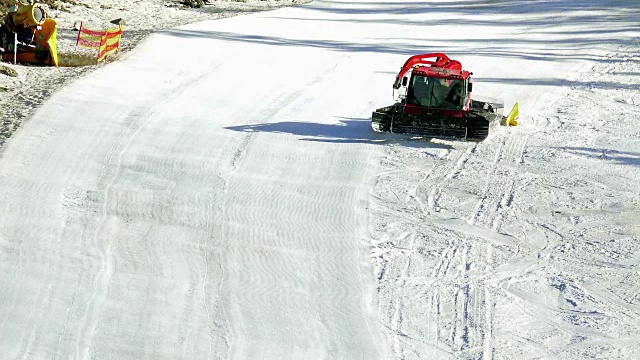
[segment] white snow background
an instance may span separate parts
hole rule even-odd
[[[309,4],[188,25],[156,33],[127,55],[57,91],[5,144],[0,155],[0,354],[6,359],[319,358],[342,359],[402,358],[407,359],[640,359],[640,207],[640,2],[584,0],[314,1]],[[391,83],[407,56],[443,51],[475,74],[475,94],[503,98],[507,107],[520,103],[520,127],[495,128],[483,143],[414,140],[406,136],[377,134],[368,127],[372,109],[391,104]]]

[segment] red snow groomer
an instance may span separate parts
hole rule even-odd
[[[393,87],[397,102],[393,105],[375,110],[372,115],[372,129],[378,132],[405,133],[434,138],[468,141],[482,141],[488,136],[490,124],[503,119],[503,102],[499,100],[482,101],[471,98],[472,89],[471,72],[462,69],[462,64],[456,60],[452,60],[442,52],[411,56],[405,63],[396,77]]]

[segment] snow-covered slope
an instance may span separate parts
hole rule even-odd
[[[11,358],[476,358],[614,356],[632,358],[638,354],[638,246],[637,210],[639,142],[633,122],[638,123],[638,5],[633,1],[468,1],[314,1],[308,5],[196,24],[158,33],[122,60],[77,81],[54,96],[11,138],[0,157],[0,279],[0,352]],[[477,94],[504,98],[507,106],[520,102],[522,128],[497,129],[481,144],[411,141],[403,137],[379,135],[368,129],[371,110],[389,103],[394,74],[409,54],[443,51],[475,73]]]
[[[504,19],[472,34],[478,38],[487,37],[484,31],[495,31],[492,25],[505,31],[505,38],[487,40],[480,51],[471,46],[467,52],[481,51],[486,58],[463,62],[476,73],[476,88],[493,92],[506,91],[504,97],[521,103],[521,127],[497,129],[483,144],[436,142],[417,147],[413,141],[387,147],[372,203],[372,251],[380,291],[379,312],[396,358],[567,359],[600,358],[635,359],[640,358],[640,272],[640,227],[635,219],[640,218],[640,91],[640,34],[632,22],[640,17],[639,4],[620,2],[577,4],[558,2],[501,2],[492,9]]]

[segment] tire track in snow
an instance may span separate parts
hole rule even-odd
[[[109,180],[103,192],[103,200],[102,217],[99,222],[99,225],[93,235],[96,248],[99,250],[100,260],[99,268],[95,278],[94,288],[86,309],[79,331],[78,342],[76,346],[76,359],[85,359],[89,358],[89,353],[97,323],[97,318],[101,307],[107,295],[107,290],[109,282],[113,274],[114,268],[111,248],[113,245],[110,232],[105,230],[109,228],[109,210],[108,212],[109,198],[111,190],[117,179],[120,173],[123,155],[138,133],[153,117],[148,117],[130,136],[124,144],[122,149],[117,155],[116,170]],[[101,242],[98,241],[105,234],[106,239]]]
[[[477,304],[480,297],[478,293],[480,287],[466,280],[455,292],[453,303],[454,310],[453,314],[450,339],[451,343],[458,348],[458,352],[462,352],[475,345],[480,336],[471,332],[480,328],[478,320],[476,322],[478,308]],[[442,192],[449,184],[451,180],[457,177],[477,149],[479,144],[475,143],[464,150],[455,162],[449,162],[453,166],[444,171],[437,181],[433,184],[428,196],[428,210],[433,211],[439,211],[438,201]],[[459,262],[463,271],[462,276],[466,278],[466,272],[470,270],[470,258],[472,251],[472,245],[467,245],[461,253],[458,244],[455,240],[450,243],[448,248],[442,252],[440,259],[432,271],[432,278],[448,279],[454,262]],[[432,318],[440,319],[440,313],[428,315]],[[441,304],[438,302],[435,306],[435,311],[440,311]],[[453,267],[458,271],[461,269]],[[431,297],[439,299],[441,297]],[[474,321],[472,330],[472,321]],[[440,332],[436,330],[436,334]]]
[[[122,170],[125,154],[130,151],[130,147],[139,134],[151,123],[156,119],[156,114],[159,110],[156,106],[155,101],[150,101],[131,113],[126,123],[130,123],[129,133],[115,156],[114,170],[107,180],[103,193],[103,206],[101,210],[102,214],[93,236],[95,247],[99,251],[100,261],[92,291],[79,326],[76,347],[75,359],[85,359],[89,357],[100,311],[107,296],[109,283],[114,271],[114,263],[112,247],[114,243],[109,228],[113,226],[113,231],[119,226],[113,223],[118,219],[110,215],[110,196]],[[196,76],[189,78],[181,79],[177,86],[167,89],[163,87],[156,97],[164,100],[169,103],[178,97],[190,87],[204,81],[208,77]],[[114,156],[110,154],[109,159]]]
[[[422,252],[422,240],[418,246],[413,235],[410,242],[403,236],[393,241],[395,245],[388,249],[375,252],[375,256],[380,256],[383,261],[380,276],[392,281],[397,292],[402,293],[399,289],[405,289],[411,293],[414,288],[421,289],[412,296],[392,296],[387,309],[381,308],[387,320],[382,322],[389,328],[396,357],[403,358],[407,351],[417,351],[414,355],[419,357],[429,353],[443,355],[447,347],[453,346],[459,354],[478,343],[473,322],[476,318],[474,305],[478,296],[473,293],[479,288],[463,280],[468,267],[467,260],[472,250],[468,247],[460,248],[460,242],[450,230],[434,228],[439,237],[450,238],[444,246],[438,246],[438,257],[429,271],[430,276],[416,271],[425,265],[418,261],[416,270],[411,270],[412,259],[421,260],[415,255]],[[462,149],[443,149],[426,170],[416,167],[385,171],[380,177],[395,177],[397,173],[409,171],[414,172],[416,181],[403,191],[398,193],[387,190],[397,201],[393,201],[389,206],[403,206],[402,198],[412,203],[418,212],[401,220],[411,223],[424,221],[441,211],[439,201],[443,193],[464,169],[476,150],[478,144],[468,144]],[[409,323],[409,329],[404,329],[405,310],[415,316],[415,309],[412,302],[425,302],[422,313],[428,330],[420,336],[410,335],[410,329],[414,329],[413,320]],[[394,166],[407,166],[401,159],[391,159]],[[423,344],[417,347],[415,343],[408,340],[417,341]],[[401,184],[393,184],[397,188],[403,189]]]
[[[495,147],[493,159],[485,173],[485,183],[481,197],[477,203],[471,216],[467,222],[471,225],[479,226],[499,232],[502,219],[508,215],[513,200],[518,173],[517,167],[522,163],[526,144],[526,137],[518,137],[502,135],[498,140]],[[474,276],[469,278],[456,295],[456,299],[462,298],[464,304],[459,307],[464,314],[462,324],[462,337],[458,340],[460,353],[473,348],[481,348],[481,357],[487,359],[493,358],[493,318],[494,306],[492,302],[492,289],[483,282]],[[492,263],[492,245],[475,241],[468,241],[465,256],[465,269],[471,273],[475,273]],[[475,269],[471,271],[472,263]]]
[[[550,356],[561,358],[619,356],[632,346],[619,344],[621,334],[638,334],[638,307],[631,306],[625,295],[630,287],[623,279],[630,279],[632,284],[637,278],[637,272],[628,267],[630,254],[637,253],[636,231],[628,227],[627,217],[635,212],[623,205],[628,201],[627,189],[633,189],[635,184],[625,183],[630,171],[635,174],[634,161],[612,166],[606,150],[620,148],[619,142],[624,143],[628,132],[635,135],[635,130],[623,115],[629,109],[618,107],[614,98],[624,92],[619,89],[598,89],[603,78],[603,64],[595,67],[588,76],[580,80],[587,85],[574,88],[567,96],[553,105],[560,114],[557,128],[545,131],[545,135],[553,133],[553,138],[528,139],[536,144],[528,168],[533,174],[529,184],[542,189],[539,201],[532,192],[524,192],[521,203],[535,204],[527,211],[519,211],[514,215],[523,229],[510,228],[511,232],[524,233],[522,244],[513,259],[505,263],[497,297],[503,299],[501,306],[503,312],[513,310],[519,312],[518,318],[530,325],[522,328],[514,328],[505,341],[525,337],[530,340],[517,354],[526,356],[544,351]],[[543,342],[549,345],[538,349],[531,345]],[[503,348],[501,353],[507,356],[515,353]],[[501,324],[506,325],[504,316],[497,315]],[[600,158],[603,162],[598,163],[589,159]],[[619,81],[607,76],[606,81]],[[569,337],[569,344],[563,343]]]
[[[402,317],[403,305],[399,298],[395,298],[394,301],[394,312],[392,322],[392,330],[395,332],[394,337],[395,340],[394,345],[394,350],[398,356],[402,353],[400,341],[400,334],[403,334],[402,327]],[[407,278],[411,264],[411,257],[407,256],[405,264],[401,267],[398,281],[401,282],[401,286],[405,286]],[[413,250],[415,242],[415,233],[409,233],[410,242],[408,248],[410,253]]]
[[[319,355],[329,351],[350,352],[368,343],[373,329],[363,317],[364,305],[353,291],[362,285],[361,269],[358,265],[358,244],[353,242],[353,235],[362,224],[363,212],[353,211],[363,207],[362,188],[357,188],[369,169],[361,151],[367,151],[370,145],[313,141],[299,137],[310,136],[295,130],[298,124],[291,120],[317,105],[322,114],[326,113],[326,105],[317,101],[317,92],[325,100],[329,84],[342,84],[350,69],[331,64],[322,72],[308,73],[315,77],[307,84],[303,84],[304,92],[293,92],[289,98],[281,97],[268,109],[247,117],[251,123],[232,128],[252,134],[246,143],[238,142],[229,150],[240,154],[220,171],[220,177],[225,184],[223,230],[225,238],[232,239],[225,256],[229,259],[226,283],[229,293],[229,308],[233,334],[228,357],[275,357],[290,356],[293,351]],[[361,337],[357,344],[347,343],[354,336]],[[365,353],[374,351],[374,347],[366,346]],[[317,121],[324,126],[325,118]]]
[[[42,330],[38,328],[33,327],[25,343],[21,344],[21,348],[19,349],[18,354],[22,353],[22,359],[27,359],[37,341],[37,339],[41,334]],[[46,286],[42,282],[38,287],[36,294],[37,294],[36,299],[45,303],[49,303],[51,298],[52,288],[51,286]],[[38,312],[32,312],[30,321],[38,323],[42,322],[46,318],[44,309],[40,308]],[[46,265],[44,273],[49,275],[52,261],[50,254],[46,254]],[[58,251],[57,256],[59,261],[60,255]],[[14,358],[18,358],[17,354]],[[22,260],[20,262],[22,265]]]
[[[493,330],[495,304],[494,304],[491,292],[489,288],[485,286],[484,289],[484,300],[485,310],[484,327],[479,329],[482,334],[482,360],[486,359],[489,360],[494,358],[494,346],[495,348]]]
[[[501,135],[496,146],[494,158],[492,164],[488,167],[485,177],[485,183],[482,194],[475,207],[468,221],[469,225],[475,225],[491,229],[499,232],[503,217],[507,216],[513,200],[518,173],[517,167],[524,162],[524,154],[526,147],[527,138],[523,136],[513,136]]]
[[[438,245],[438,257],[434,258],[427,276],[405,271],[416,259],[418,264],[425,260],[415,256],[425,253],[420,248],[425,245],[409,244],[404,238],[395,240],[393,247],[374,252],[375,256],[381,256],[380,278],[393,279],[395,292],[402,293],[401,289],[415,295],[390,297],[389,308],[381,308],[381,313],[385,314],[383,324],[388,324],[395,353],[398,358],[406,357],[410,348],[424,356],[432,351],[449,348],[455,357],[478,357],[490,360],[494,355],[494,301],[491,289],[479,275],[490,267],[492,260],[491,244],[473,238],[465,243],[453,229],[438,228],[437,222],[429,231],[435,239],[448,239],[445,244]],[[390,158],[393,167],[380,174],[381,179],[395,177],[408,171],[415,172],[416,181],[402,191],[393,192],[391,187],[382,192],[383,187],[378,187],[378,196],[389,194],[393,200],[385,205],[392,208],[386,211],[394,212],[394,206],[403,206],[403,198],[419,211],[412,216],[407,215],[395,219],[401,224],[405,222],[414,223],[450,216],[446,208],[441,208],[440,199],[445,193],[449,202],[460,175],[465,176],[465,168],[470,164],[474,167],[485,164],[482,160],[486,154],[486,145],[474,143],[465,148],[449,150],[422,171],[410,165],[400,157]],[[507,216],[515,189],[515,178],[507,177],[516,173],[516,169],[522,162],[526,144],[524,140],[518,141],[503,137],[496,143],[490,167],[485,167],[484,204],[477,205],[494,209],[476,212],[487,228],[499,229],[501,216]],[[416,337],[405,327],[411,328],[417,312],[410,305],[415,301],[423,302],[423,311],[419,311],[428,330]],[[490,186],[493,180],[504,184],[506,177],[514,186]],[[424,342],[426,348],[416,347],[409,339]],[[395,183],[396,189],[403,189],[402,184]],[[412,291],[417,285],[419,292]],[[408,325],[403,324],[408,316]]]
[[[447,159],[453,152],[448,150],[444,157],[440,157],[437,161],[429,170],[425,171],[415,187],[408,189],[407,194],[407,199],[412,199],[417,202],[419,209],[426,215],[433,211],[439,211],[437,203],[440,194],[449,182],[453,178],[460,172],[478,144],[474,144],[461,152],[456,161],[451,161]],[[432,278],[447,278],[452,265],[457,256],[458,248],[458,242],[452,241],[446,250],[442,251],[439,261],[432,271]],[[402,358],[401,345],[402,323],[402,311],[404,299],[397,297],[393,301],[393,307],[390,328],[394,330],[393,335],[396,355]],[[415,236],[413,236],[402,259],[404,264],[397,258],[390,265],[392,273],[399,273],[399,278],[396,282],[400,288],[406,287],[406,279],[412,256],[415,251]],[[468,335],[461,332],[460,327],[466,331],[468,330],[466,309],[467,305],[464,301],[465,311],[455,312],[454,317],[450,341],[458,344],[462,349],[468,341]],[[432,301],[437,300],[429,309],[433,312],[427,315],[434,325],[431,331],[436,344],[438,343],[440,310],[439,296],[434,293],[431,297]],[[426,204],[421,201],[419,191],[423,188],[429,188]],[[456,306],[458,297],[456,294],[455,301]],[[439,287],[434,287],[436,292]],[[462,325],[458,325],[460,321]]]
[[[428,211],[439,211],[438,200],[443,189],[447,186],[449,181],[457,175],[465,165],[471,155],[477,148],[478,144],[474,143],[462,152],[455,163],[451,167],[451,162],[443,160],[444,166],[438,167],[438,170],[443,169],[443,171],[435,171],[437,180],[431,186],[431,190],[429,191],[427,201],[428,205],[427,207]]]
[[[477,245],[472,241],[465,244],[461,244],[462,248],[458,248],[457,264],[454,273],[444,274],[446,281],[451,282],[449,286],[454,290],[453,307],[453,313],[450,341],[459,356],[466,356],[472,351],[478,352],[486,340],[486,335],[483,330],[486,326],[486,297],[484,291],[485,287],[474,275],[472,265],[480,262],[482,254],[482,247]],[[458,281],[452,282],[455,277]]]

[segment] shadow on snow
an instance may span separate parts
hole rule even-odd
[[[187,38],[197,38],[283,47],[305,47],[352,53],[376,53],[409,56],[434,50],[444,52],[453,57],[472,56],[519,59],[533,61],[588,61],[607,63],[612,60],[606,56],[593,54],[593,48],[606,44],[627,45],[635,40],[625,34],[635,31],[637,23],[632,20],[640,17],[640,1],[622,0],[615,11],[600,4],[600,0],[532,0],[527,2],[510,0],[443,1],[357,2],[330,2],[316,0],[300,7],[309,13],[318,12],[341,15],[339,19],[288,17],[282,17],[279,12],[265,17],[277,20],[303,21],[310,26],[323,26],[329,22],[362,23],[376,23],[384,25],[411,26],[425,27],[426,34],[421,31],[413,37],[388,39],[372,36],[364,41],[351,41],[347,38],[306,39],[294,38],[295,34],[286,37],[235,32],[170,29],[159,31],[163,35]],[[454,27],[458,25],[502,27],[510,31],[498,37],[474,38],[462,36],[445,39],[429,37],[428,28],[435,26]],[[553,79],[543,79],[536,82],[526,79],[483,79],[483,81],[525,83],[529,85],[566,86],[566,82]],[[398,15],[416,15],[442,13],[442,17],[435,20],[396,19]],[[623,85],[612,82],[597,84],[570,84],[575,86],[584,85],[594,85],[606,88],[617,88]],[[506,15],[497,20],[492,16],[497,14]],[[601,29],[604,23],[613,28]],[[567,28],[561,24],[571,24]]]
[[[425,147],[450,149],[454,146],[444,143],[435,143],[426,138],[401,134],[379,133],[373,131],[370,126],[370,119],[355,119],[341,118],[340,122],[336,124],[327,124],[291,121],[268,123],[242,125],[226,127],[225,129],[241,132],[255,132],[282,133],[303,137],[299,140],[306,141],[321,142],[342,144],[346,143],[353,144],[368,144],[377,145],[400,144],[404,146],[420,148]]]
[[[600,148],[576,147],[559,147],[557,148],[572,154],[589,158],[610,161],[623,165],[634,166],[640,166],[640,153],[622,151]]]

